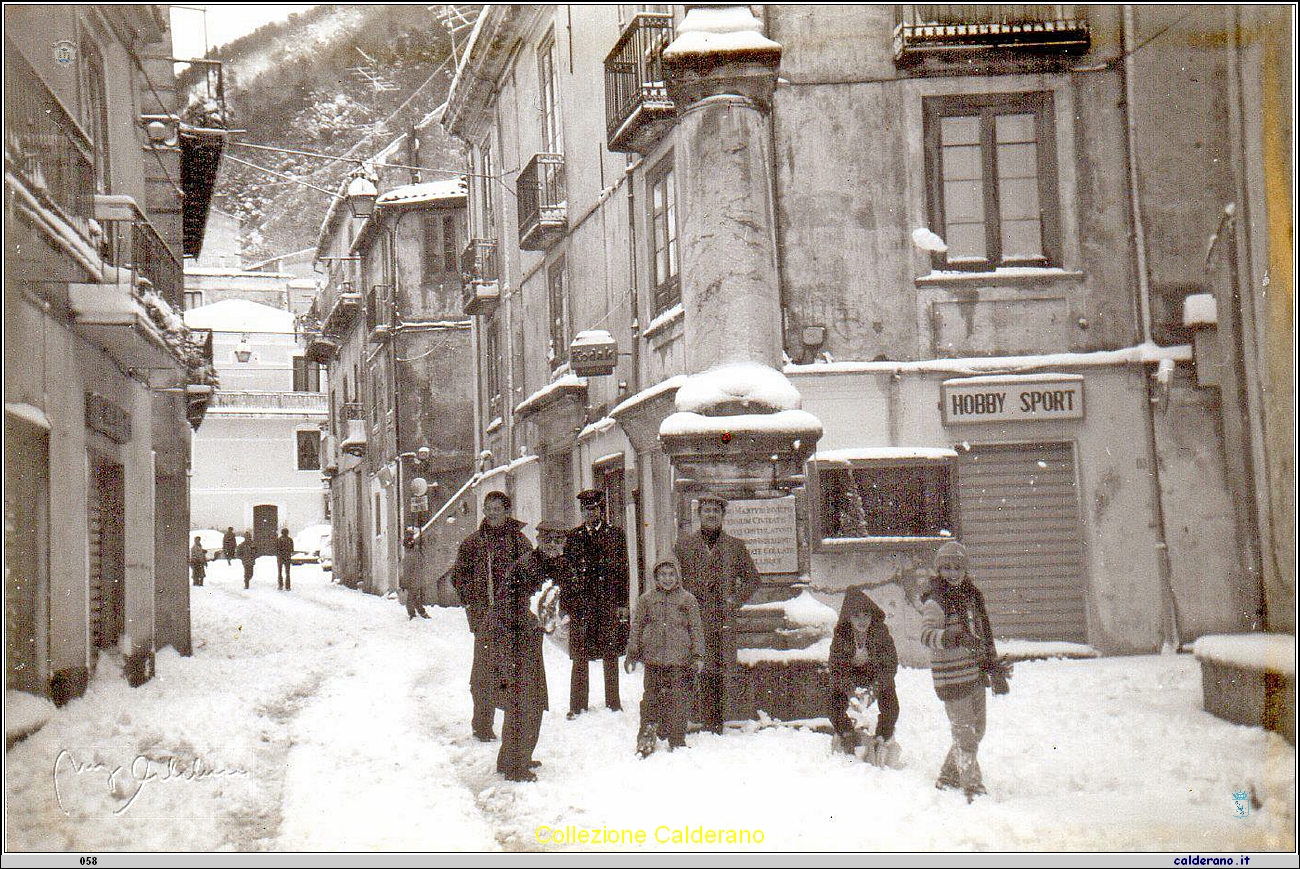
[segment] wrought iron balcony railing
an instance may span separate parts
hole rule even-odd
[[[1069,54],[1086,53],[1090,47],[1090,33],[1084,8],[1071,4],[928,4],[901,6],[894,37],[896,63],[914,62],[928,56],[979,49],[990,49]]]
[[[4,115],[5,165],[44,206],[52,206],[83,239],[90,241],[95,185],[94,150],[90,139],[15,47],[6,39],[4,47],[5,86]]]
[[[155,227],[131,197],[112,195],[94,195],[94,216],[102,225],[100,252],[104,259],[120,268],[132,270],[138,278],[147,279],[155,293],[165,300],[176,312],[184,309],[184,275],[182,263],[163,240]]]
[[[563,154],[541,153],[534,155],[518,176],[517,192],[519,247],[525,250],[544,250],[562,236],[567,227],[567,197],[565,185],[565,163]]]
[[[489,311],[499,298],[499,272],[498,245],[494,239],[471,239],[461,254],[461,269],[463,277],[462,296],[465,313],[470,316]]]
[[[635,15],[626,26],[605,61],[605,93],[608,147],[611,151],[644,153],[672,126],[675,113],[674,105],[667,93],[662,65],[662,53],[673,38],[673,18],[671,14],[643,12]]]
[[[263,412],[292,414],[303,413],[321,414],[327,412],[327,396],[323,393],[271,391],[241,391],[219,390],[214,393],[210,411]]]

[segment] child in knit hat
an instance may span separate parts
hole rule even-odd
[[[970,802],[975,796],[986,793],[976,755],[986,724],[986,687],[991,679],[995,694],[1007,694],[1007,667],[998,660],[983,597],[968,573],[968,560],[965,547],[954,539],[941,545],[935,557],[935,572],[928,590],[922,597],[922,641],[931,651],[932,675],[937,695],[944,703],[954,741],[935,784],[940,789],[962,789]]]
[[[850,699],[859,689],[864,689],[878,701],[878,715],[874,737],[868,733],[863,743],[864,759],[879,765],[896,765],[900,753],[894,738],[894,730],[899,714],[899,704],[894,682],[898,664],[896,648],[881,608],[858,586],[847,588],[832,640],[828,664],[831,692],[830,719],[835,731],[834,746],[847,753],[853,753],[859,742],[858,732],[848,714]]]

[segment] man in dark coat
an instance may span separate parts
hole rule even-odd
[[[538,525],[538,549],[523,555],[494,588],[495,596],[487,617],[497,637],[494,695],[496,706],[505,712],[497,769],[506,779],[513,781],[536,781],[536,774],[531,770],[541,763],[531,758],[538,739],[543,713],[548,709],[548,695],[542,651],[543,630],[530,607],[531,598],[548,581],[558,584],[569,578],[573,569],[565,555],[565,538],[569,530],[563,522],[544,521]]]
[[[470,689],[473,702],[472,730],[475,737],[486,742],[496,738],[493,728],[495,713],[492,672],[494,667],[495,631],[485,616],[496,595],[496,588],[516,561],[533,549],[520,530],[524,524],[509,516],[511,500],[504,492],[494,491],[487,494],[484,501],[484,518],[479,528],[461,543],[452,571],[451,582],[465,608],[471,631],[474,635],[473,661],[470,677]]]
[[[232,525],[228,527],[223,536],[223,552],[228,565],[235,559],[237,548],[237,538]]]
[[[589,660],[603,660],[605,705],[612,710],[620,710],[618,658],[626,647],[629,598],[629,578],[626,537],[622,529],[605,521],[605,494],[599,489],[588,489],[577,495],[583,514],[583,524],[569,533],[566,551],[575,568],[574,578],[561,588],[561,606],[570,618],[570,653],[572,661],[569,719],[587,710],[589,687]]]
[[[258,555],[258,551],[251,530],[246,530],[244,538],[237,546],[237,555],[243,566],[244,572],[244,584],[246,589],[250,588],[250,583],[253,576],[255,565]]]
[[[695,596],[700,606],[706,647],[705,670],[701,675],[698,696],[704,726],[716,733],[721,733],[725,714],[724,684],[728,670],[734,668],[736,659],[735,620],[736,611],[753,593],[759,582],[758,571],[743,541],[721,531],[727,500],[708,492],[699,497],[699,530],[680,538],[673,549],[683,575],[683,586]]]
[[[275,538],[275,549],[277,561],[277,588],[284,590],[291,590],[290,571],[294,549],[294,542],[289,533],[288,528],[283,528],[279,537]]]

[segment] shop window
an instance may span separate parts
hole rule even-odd
[[[293,392],[320,392],[320,373],[321,367],[318,363],[296,355],[293,359]]]
[[[320,448],[321,438],[319,430],[304,430],[296,432],[297,451],[297,470],[320,470]]]
[[[952,465],[946,461],[929,461],[918,463],[864,461],[834,465],[816,463],[818,537],[824,543],[840,540],[869,540],[875,538],[939,538],[954,534],[952,483]]]
[[[995,95],[967,95],[925,98],[924,104],[930,226],[947,244],[947,252],[934,254],[936,268],[983,271],[1005,266],[1059,266],[1059,226],[1051,94],[1044,93]]]
[[[654,288],[654,314],[658,315],[679,302],[681,298],[677,243],[676,208],[673,163],[670,156],[658,165],[648,179],[650,190],[651,247],[650,254]]]

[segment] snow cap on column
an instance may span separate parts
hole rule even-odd
[[[779,59],[781,48],[780,44],[762,35],[762,24],[747,5],[729,6],[696,6],[689,8],[676,33],[676,39],[664,50],[663,59],[669,63],[676,59],[684,60],[689,57],[703,55],[742,54],[749,55],[774,55]]]
[[[802,400],[800,393],[781,372],[757,362],[734,362],[720,365],[689,377],[675,395],[675,407],[680,412],[714,415],[726,415],[746,413],[770,413],[801,408]]]

